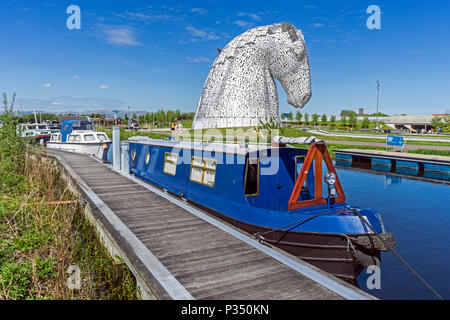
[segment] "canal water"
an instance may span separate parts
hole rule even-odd
[[[397,242],[396,251],[419,274],[445,299],[450,299],[450,185],[443,183],[437,183],[386,173],[338,166],[337,171],[347,197],[347,203],[357,206],[374,209],[381,213],[387,231],[392,233],[396,236]],[[435,299],[434,295],[390,252],[383,252],[380,269],[381,281],[381,289],[367,289],[366,280],[370,275],[364,269],[357,280],[361,289],[381,299]]]

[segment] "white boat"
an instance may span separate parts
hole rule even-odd
[[[61,121],[61,130],[58,132],[52,133],[50,139],[46,144],[47,148],[91,155],[95,156],[101,160],[105,160],[108,149],[111,145],[111,141],[104,132],[96,132],[93,125],[88,117],[73,117],[67,118],[67,117]]]
[[[38,123],[37,120],[36,114],[34,111],[35,123],[31,124],[19,124],[17,127],[17,133],[20,138],[21,139],[29,141],[31,143],[38,143],[43,144],[49,140],[51,133],[55,130],[52,130],[49,124],[45,123]]]

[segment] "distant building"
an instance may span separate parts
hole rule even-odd
[[[359,108],[358,116],[364,116],[364,108]]]

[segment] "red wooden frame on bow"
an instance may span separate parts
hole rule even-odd
[[[336,179],[335,186],[337,193],[337,197],[330,199],[330,203],[345,203],[345,195],[328,151],[324,142],[318,142],[311,144],[296,182],[288,204],[288,209],[289,211],[317,205],[325,205],[328,203],[328,199],[322,197],[322,160],[324,160],[327,166],[329,172],[335,173]],[[314,167],[314,199],[301,201],[298,200],[309,170],[313,160],[315,160]]]

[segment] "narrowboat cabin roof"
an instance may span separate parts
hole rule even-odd
[[[214,152],[234,154],[243,156],[252,153],[273,149],[273,148],[270,144],[256,143],[247,143],[243,141],[240,143],[208,142],[203,142],[190,140],[188,141],[154,139],[141,136],[134,136],[127,139],[131,143],[144,144],[148,145],[171,148],[184,149],[208,152]],[[309,138],[300,138],[291,143],[296,143],[300,144],[305,143],[310,143],[310,141],[315,141],[314,136]],[[288,148],[295,148],[288,145],[285,146]],[[275,137],[279,139],[283,137]]]

